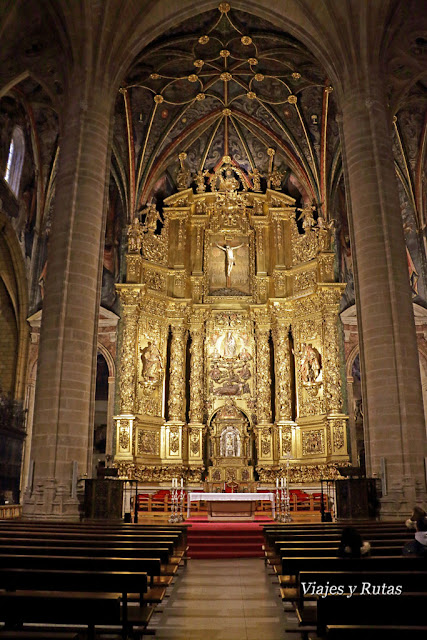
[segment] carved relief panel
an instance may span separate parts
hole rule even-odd
[[[325,406],[323,388],[323,360],[322,319],[318,316],[306,317],[307,308],[307,300],[301,300],[299,306],[299,316],[293,325],[294,347],[295,366],[296,370],[298,417],[312,416],[325,413]],[[314,302],[310,301],[311,310]]]
[[[208,408],[212,410],[222,404],[225,398],[234,398],[244,408],[250,412],[253,408],[255,348],[253,327],[248,315],[244,313],[232,313],[219,311],[212,314],[206,324],[205,356],[206,362],[206,393]]]
[[[139,318],[138,325],[138,356],[137,369],[138,373],[137,396],[137,404],[136,413],[140,415],[162,417],[164,413],[163,400],[163,392],[165,375],[167,326],[152,317],[142,313]]]

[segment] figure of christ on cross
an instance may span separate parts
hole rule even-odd
[[[231,289],[231,275],[233,268],[236,264],[235,260],[235,256],[234,252],[245,245],[245,243],[235,246],[231,246],[226,243],[224,245],[220,245],[217,243],[215,243],[218,248],[225,252],[225,265],[226,287]]]

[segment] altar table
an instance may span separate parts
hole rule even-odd
[[[188,497],[187,517],[190,517],[191,502],[203,501],[210,502],[226,502],[235,503],[246,502],[255,503],[260,500],[263,501],[270,500],[272,507],[272,516],[275,517],[275,496],[274,492],[264,493],[213,493],[193,492],[189,492]]]

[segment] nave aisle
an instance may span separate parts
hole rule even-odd
[[[300,640],[300,634],[284,633],[285,625],[295,626],[295,621],[286,621],[282,603],[278,594],[277,581],[267,570],[261,558],[238,558],[208,560],[192,559],[174,587],[171,597],[167,600],[157,626],[155,618],[150,626],[157,627],[155,640],[286,640]]]

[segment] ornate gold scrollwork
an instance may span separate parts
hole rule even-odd
[[[189,438],[189,442],[190,454],[192,457],[196,457],[200,455],[200,430],[195,428],[190,427],[188,431]]]
[[[137,433],[137,455],[141,456],[144,455],[151,455],[158,456],[160,453],[160,433],[149,430],[145,430],[139,429]]]
[[[304,456],[311,455],[321,455],[325,453],[325,435],[323,429],[311,429],[303,432],[302,437],[302,452]]]

